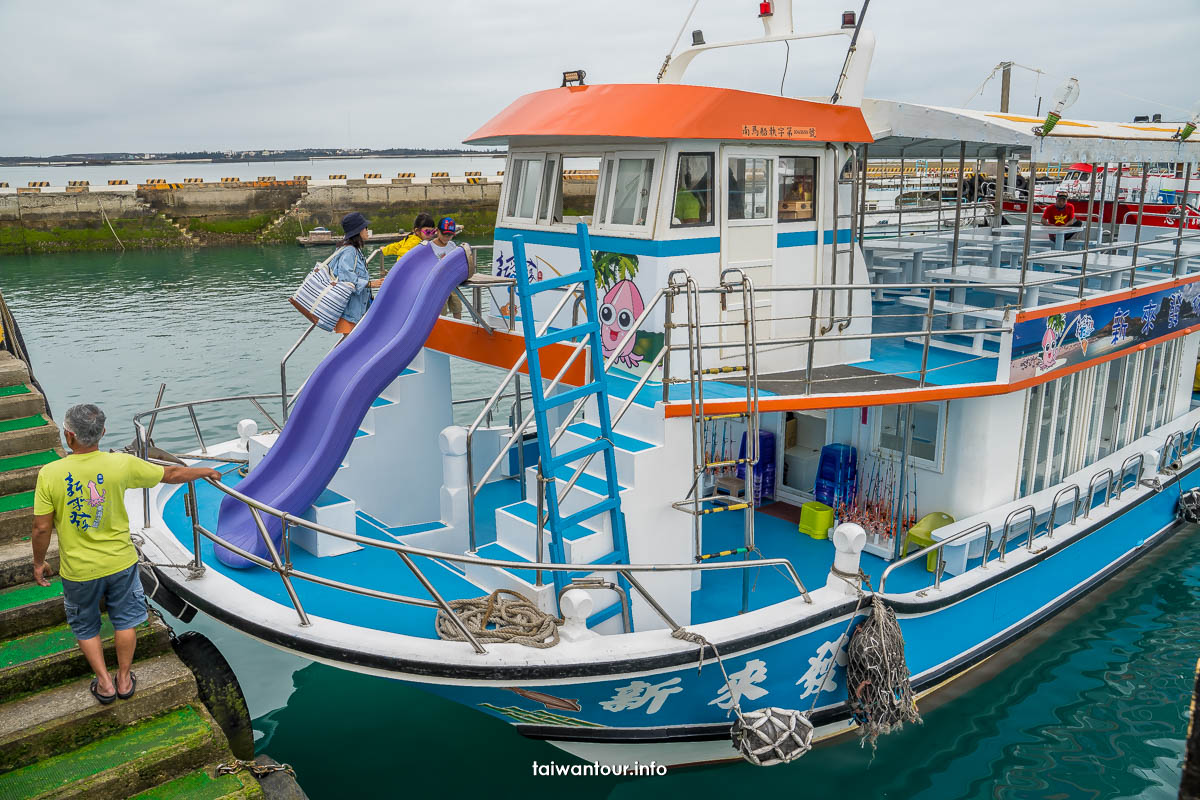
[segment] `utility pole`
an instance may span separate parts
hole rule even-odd
[[[1013,63],[1012,61],[1001,62],[1002,76],[1001,88],[1000,109],[1001,113],[1009,113],[1009,105],[1011,82],[1011,70]]]

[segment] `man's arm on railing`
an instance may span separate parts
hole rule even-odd
[[[183,484],[194,480],[207,478],[219,482],[221,478],[221,473],[214,469],[206,467],[191,467],[172,465],[163,467],[164,472],[162,482],[168,484]]]

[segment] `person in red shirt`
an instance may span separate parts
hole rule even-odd
[[[1042,216],[1042,223],[1049,226],[1064,227],[1071,226],[1078,227],[1081,223],[1076,217],[1073,206],[1067,203],[1067,194],[1063,192],[1057,192],[1055,204],[1046,207]],[[1077,234],[1075,233],[1065,235],[1064,239],[1069,240]]]

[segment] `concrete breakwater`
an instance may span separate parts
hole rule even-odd
[[[266,175],[256,181],[223,180],[219,183],[150,181],[145,183],[87,186],[0,188],[0,254],[256,243],[290,243],[313,226],[323,225],[337,232],[343,214],[356,210],[367,214],[376,232],[407,229],[418,212],[454,216],[472,236],[491,235],[504,176],[436,174],[425,178],[402,174],[398,178],[333,176],[315,180],[305,175],[282,181]],[[569,175],[563,184],[564,203],[589,202],[595,195],[596,175]]]

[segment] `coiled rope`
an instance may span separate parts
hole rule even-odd
[[[535,648],[547,648],[555,646],[559,641],[558,626],[564,621],[540,610],[533,601],[516,591],[498,588],[486,597],[454,600],[447,604],[471,634],[481,643],[514,643]],[[439,610],[435,622],[438,638],[451,641],[465,641],[465,637],[445,611]],[[501,594],[511,594],[517,599],[500,599]]]

